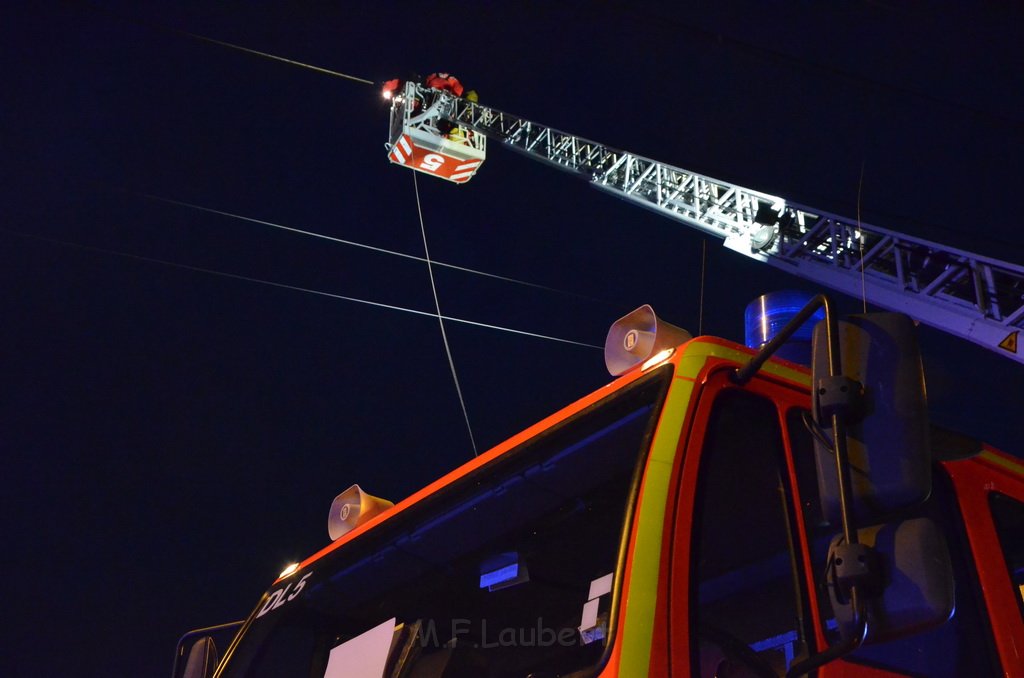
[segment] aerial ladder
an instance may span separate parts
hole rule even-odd
[[[795,203],[785,199],[623,151],[410,81],[392,98],[389,155],[390,161],[461,184],[469,181],[484,161],[488,138],[559,169],[582,176],[596,188],[724,240],[727,248],[802,278],[867,301],[884,309],[905,313],[918,321],[967,340],[1024,364],[1024,342],[1017,341],[1024,326],[1024,266],[969,252]]]

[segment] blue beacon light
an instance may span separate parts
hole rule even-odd
[[[788,290],[768,293],[759,297],[747,305],[745,312],[745,343],[749,348],[759,349],[774,338],[778,333],[815,295],[805,292]],[[800,364],[809,365],[811,361],[811,349],[813,328],[817,322],[824,319],[824,309],[819,309],[776,351],[775,356]]]

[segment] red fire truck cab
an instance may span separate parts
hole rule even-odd
[[[331,510],[332,543],[280,575],[237,630],[217,663],[210,635],[202,631],[182,639],[176,660],[185,675],[243,678],[288,676],[345,678],[664,676],[1024,676],[1024,464],[992,447],[929,425],[909,393],[920,390],[919,356],[879,328],[890,321],[854,320],[822,331],[843,344],[841,375],[822,370],[817,344],[814,371],[791,362],[714,337],[692,337],[658,321],[646,307],[622,319],[611,331],[605,357],[620,377],[392,506],[353,488],[339,496]],[[841,389],[852,384],[863,396],[847,417]],[[889,354],[853,364],[858,343]],[[841,434],[850,442],[846,458],[832,452]]]

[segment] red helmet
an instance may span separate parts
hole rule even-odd
[[[384,98],[389,99],[396,95],[401,86],[400,80],[396,78],[384,82],[382,88],[382,94]]]

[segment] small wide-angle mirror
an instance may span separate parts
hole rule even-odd
[[[879,560],[882,590],[866,600],[868,634],[864,642],[875,643],[890,640],[936,627],[947,621],[954,612],[954,579],[948,546],[939,528],[931,519],[922,517],[858,530],[858,541],[872,547]],[[843,596],[832,575],[836,566],[836,547],[844,541],[840,535],[833,539],[829,552],[829,592],[836,621],[844,641],[854,633],[854,615],[850,601]]]

